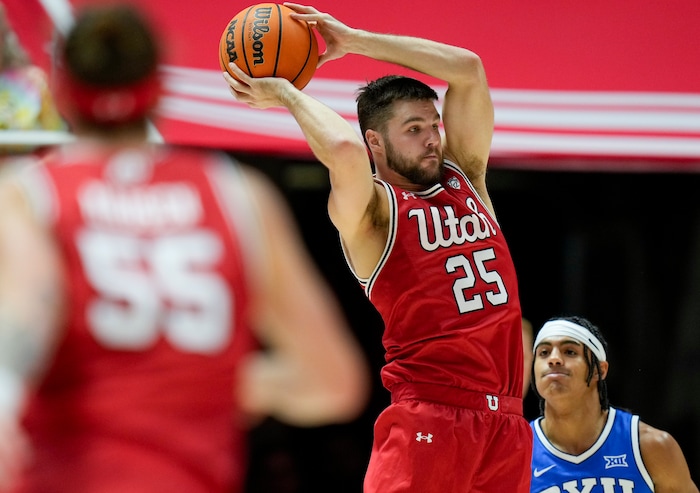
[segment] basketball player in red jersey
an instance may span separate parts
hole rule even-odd
[[[83,11],[62,47],[60,98],[80,140],[28,168],[8,173],[0,187],[0,490],[21,492],[182,493],[240,492],[245,464],[245,445],[242,414],[269,414],[294,425],[309,426],[352,419],[363,409],[367,382],[363,357],[306,251],[280,196],[262,176],[217,154],[147,144],[147,118],[159,95],[158,54],[151,31],[136,12],[126,7],[104,7]]]
[[[365,480],[365,493],[528,492],[532,436],[522,412],[523,359],[520,306],[515,269],[486,188],[486,170],[494,124],[494,111],[481,59],[466,49],[417,38],[379,34],[351,28],[313,7],[285,3],[296,11],[295,17],[313,24],[328,48],[319,58],[319,65],[352,53],[403,66],[445,81],[448,87],[442,107],[442,120],[435,104],[437,92],[416,79],[399,76],[381,77],[362,88],[357,99],[361,138],[339,114],[280,78],[250,78],[232,66],[240,81],[224,74],[235,98],[256,108],[285,106],[297,120],[317,158],[330,170],[331,191],[328,206],[330,218],[338,229],[349,266],[384,319],[386,363],[382,371],[383,383],[391,393],[392,403],[376,421],[373,450]]]

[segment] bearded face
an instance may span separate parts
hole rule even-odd
[[[414,157],[403,154],[398,150],[391,143],[389,139],[384,139],[386,152],[387,165],[391,170],[404,177],[412,183],[422,186],[427,188],[439,183],[444,173],[444,166],[441,149],[437,148],[428,149],[423,155],[419,155]],[[429,161],[427,165],[425,161]]]

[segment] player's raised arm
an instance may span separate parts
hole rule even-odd
[[[377,215],[386,213],[381,207],[386,205],[385,198],[379,193],[373,180],[372,170],[366,147],[353,128],[347,121],[325,104],[298,90],[289,82],[280,78],[251,78],[231,63],[230,67],[237,79],[224,72],[224,77],[236,99],[253,107],[263,109],[280,106],[287,108],[297,121],[311,149],[318,160],[328,168],[331,186],[328,209],[332,222],[346,241],[363,243],[371,248],[369,264],[374,264],[380,256],[386,237],[379,237],[377,243],[367,244],[367,232],[373,232],[373,224],[377,223]]]
[[[323,37],[327,47],[326,52],[321,54],[320,63],[324,63],[350,53],[396,64],[445,81],[448,87],[442,107],[442,115],[445,131],[445,156],[458,164],[472,181],[483,198],[488,199],[485,183],[486,168],[492,140],[494,121],[493,106],[482,61],[477,54],[467,49],[423,38],[379,33],[350,28],[327,13],[323,13],[310,6],[286,3],[298,13],[297,17],[313,24]]]

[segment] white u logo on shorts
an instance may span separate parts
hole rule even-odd
[[[493,411],[497,411],[499,408],[499,400],[498,396],[488,395],[486,395],[487,400],[488,408]]]

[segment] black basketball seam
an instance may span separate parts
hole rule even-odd
[[[247,51],[244,41],[245,32],[247,24],[247,19],[250,12],[254,7],[249,7],[246,12],[240,29],[241,35],[241,45],[243,53],[243,56],[245,63],[247,69],[248,75],[252,77],[253,75],[252,71],[248,62]]]
[[[228,72],[228,64],[232,62],[230,52],[228,51],[228,47],[226,43],[225,55],[223,52],[222,54],[221,45],[219,48],[219,56],[220,62],[224,70]],[[227,32],[230,25],[230,21],[226,28]]]
[[[228,63],[231,63],[230,62],[230,56],[227,58],[229,58],[228,62],[224,59],[224,56],[221,51],[222,51],[220,47],[219,52],[219,56],[220,62],[225,70],[228,71]],[[227,56],[228,54],[228,50],[226,50],[227,52]]]
[[[232,62],[231,58],[231,54],[229,52],[227,47],[224,54],[220,48],[219,51],[219,57],[225,71],[230,72],[228,68],[228,64]],[[228,25],[227,28],[228,30]]]
[[[304,71],[309,62],[311,51],[313,47],[313,40],[310,36],[314,36],[311,26],[307,23],[306,28],[307,26],[307,31],[309,35],[309,47],[307,51],[307,56],[305,61],[297,75],[293,78],[292,83],[293,83],[299,78]]]
[[[282,46],[283,30],[283,24],[284,24],[280,4],[275,4],[278,14],[279,29],[278,30],[278,43],[277,50],[273,72],[273,76],[277,76],[277,70]]]

